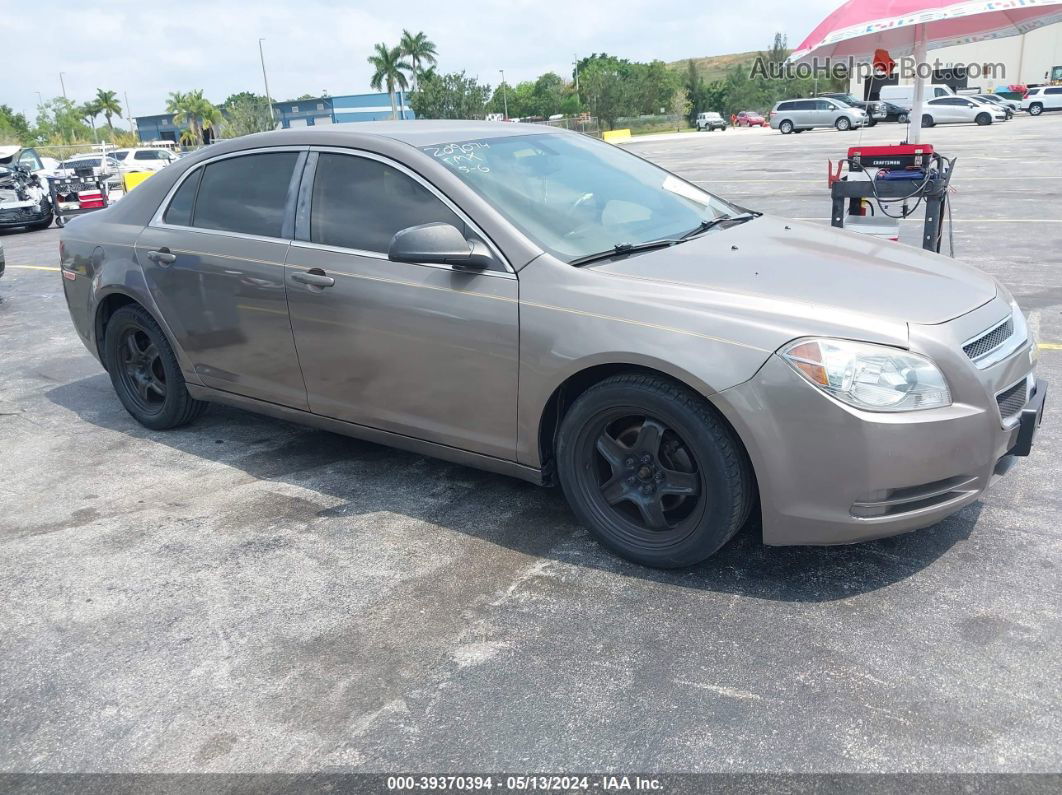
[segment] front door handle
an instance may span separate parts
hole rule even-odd
[[[174,263],[176,259],[176,255],[171,252],[168,247],[162,247],[157,250],[151,250],[147,252],[148,259],[161,265],[168,265]]]
[[[291,280],[295,282],[317,288],[331,287],[336,283],[333,277],[327,276],[323,270],[319,268],[312,268],[305,272],[297,271],[291,275]]]

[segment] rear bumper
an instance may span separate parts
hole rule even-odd
[[[993,398],[986,392],[983,400],[966,400],[970,395],[957,396],[951,407],[893,414],[859,411],[828,397],[802,379],[782,359],[773,355],[752,380],[711,397],[745,442],[757,477],[760,494],[764,543],[774,545],[850,543],[904,533],[934,524],[974,501],[1029,448],[1040,419],[1046,384],[1038,380],[1019,423],[1005,425]]]

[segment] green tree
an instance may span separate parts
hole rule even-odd
[[[29,124],[24,114],[15,112],[8,105],[0,105],[0,144],[14,144],[27,145],[34,142]]]
[[[271,130],[274,125],[266,98],[246,92],[242,92],[238,95],[230,96],[221,107],[224,129],[226,137],[236,137]]]
[[[592,115],[596,116],[605,128],[610,130],[614,128],[616,119],[630,112],[631,104],[625,81],[628,62],[606,56],[592,56],[580,69],[580,89],[585,102]]]
[[[91,135],[90,129],[83,119],[82,108],[67,98],[56,97],[39,105],[35,128],[32,134],[36,143],[54,143],[67,144],[88,141]]]
[[[182,142],[202,145],[205,141],[205,131],[218,125],[222,118],[220,111],[204,97],[202,88],[185,93],[172,92],[167,101],[166,110],[173,115],[173,122],[178,125],[187,125],[188,129],[182,135]]]
[[[81,118],[87,120],[91,126],[93,142],[97,142],[97,134],[95,124],[96,117],[102,112],[102,108],[97,101],[93,100],[82,104],[79,108],[81,114]],[[113,138],[113,130],[112,132],[112,140]]]
[[[476,79],[468,76],[463,72],[438,75],[433,72],[422,74],[420,81],[410,95],[410,103],[418,118],[433,119],[483,119],[487,111],[487,104],[491,94],[490,85],[480,85]]]
[[[437,63],[437,54],[436,45],[428,39],[422,31],[414,34],[404,28],[399,46],[402,55],[409,59],[411,75],[413,80],[413,89],[415,90],[420,79],[423,65],[433,65]]]
[[[393,119],[397,118],[398,112],[395,95],[396,89],[405,89],[409,86],[404,73],[409,71],[413,68],[407,61],[403,60],[401,47],[390,48],[385,43],[376,43],[375,52],[366,59],[373,66],[374,72],[370,80],[370,86],[379,91],[385,88],[390,98]]]
[[[95,105],[104,116],[110,133],[110,140],[114,141],[114,130],[112,117],[116,115],[122,118],[122,110],[116,92],[98,89],[94,101]]]
[[[548,118],[552,115],[563,112],[564,103],[570,93],[570,89],[562,77],[552,72],[547,72],[539,77],[534,83],[533,94],[535,109],[535,114]]]

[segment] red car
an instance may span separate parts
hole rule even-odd
[[[742,111],[737,114],[735,125],[739,127],[764,127],[768,126],[768,122],[760,113],[752,111]]]

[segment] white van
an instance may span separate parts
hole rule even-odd
[[[915,85],[890,85],[881,87],[879,97],[881,101],[890,103],[908,110],[913,109]],[[927,101],[938,97],[954,95],[955,93],[950,86],[942,84],[931,84],[926,86],[924,96]]]

